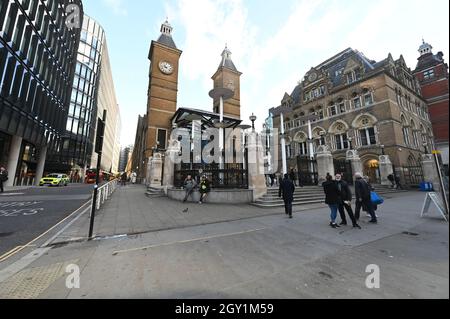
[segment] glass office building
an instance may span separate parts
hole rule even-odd
[[[19,184],[32,184],[42,173],[47,152],[51,153],[60,150],[62,137],[65,133],[76,63],[80,32],[80,28],[70,28],[65,24],[68,17],[66,11],[67,5],[76,5],[79,11],[72,12],[71,18],[82,20],[83,7],[80,0],[0,0],[0,7],[0,164],[7,167],[10,177],[6,185]]]
[[[61,152],[49,159],[49,166],[55,170],[59,165],[59,171],[67,172],[71,172],[71,177],[73,181],[77,181],[81,180],[84,170],[90,166],[93,149],[94,137],[98,107],[97,106],[100,78],[100,69],[104,47],[105,35],[101,26],[93,19],[86,15],[84,15],[77,58],[73,87],[70,98],[69,110]]]

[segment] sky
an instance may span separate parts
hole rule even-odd
[[[257,125],[261,128],[270,108],[279,106],[285,93],[291,93],[297,84],[311,68],[349,47],[364,53],[368,58],[378,61],[385,59],[390,52],[396,60],[402,53],[409,67],[414,69],[419,55],[418,50],[423,38],[434,47],[434,53],[442,51],[448,64],[449,44],[449,0],[443,0],[226,0],[83,0],[84,12],[100,22],[106,33],[116,93],[120,105],[122,125],[121,140],[122,147],[134,143],[138,116],[146,114],[149,64],[148,55],[151,42],[159,37],[161,25],[167,17],[174,29],[173,37],[177,47],[183,51],[180,63],[178,106],[212,111],[212,101],[207,93],[214,87],[211,77],[218,68],[225,43],[233,54],[232,58],[236,66],[243,74],[241,80],[241,106],[242,118],[246,123],[253,112],[258,118]]]

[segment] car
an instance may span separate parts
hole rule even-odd
[[[67,186],[70,182],[69,177],[65,174],[50,174],[45,177],[41,179],[39,185],[42,186],[58,186],[56,187],[63,186]]]

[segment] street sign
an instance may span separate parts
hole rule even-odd
[[[427,193],[423,207],[421,215],[422,219],[428,213],[432,202],[438,210],[444,219],[448,222],[448,217],[445,212],[446,211],[440,199],[439,198],[437,193],[433,192],[431,193]]]

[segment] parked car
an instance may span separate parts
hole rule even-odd
[[[68,175],[64,174],[50,174],[40,180],[40,186],[58,186],[56,187],[63,186],[67,186],[70,182]]]

